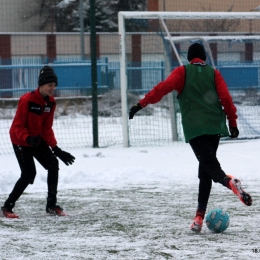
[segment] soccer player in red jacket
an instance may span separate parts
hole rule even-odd
[[[48,171],[47,180],[48,192],[46,208],[46,212],[54,215],[65,216],[67,215],[60,206],[57,205],[57,196],[58,176],[59,166],[57,157],[63,161],[67,165],[72,164],[76,158],[70,154],[62,150],[57,146],[57,142],[52,128],[55,108],[56,104],[53,95],[58,82],[57,76],[52,68],[48,66],[44,66],[40,71],[38,82],[38,88],[34,91],[25,94],[21,96],[15,116],[10,129],[10,136],[14,151],[21,169],[21,175],[9,196],[1,209],[3,216],[9,218],[19,218],[13,211],[16,202],[25,190],[29,184],[33,184],[36,174],[36,170],[34,158]]]
[[[131,107],[129,114],[129,119],[133,118],[136,112],[150,104],[158,103],[163,96],[174,90],[178,92],[178,99],[180,106],[185,141],[189,143],[195,154],[199,162],[199,170],[198,174],[199,180],[199,184],[198,205],[195,217],[191,226],[191,230],[197,232],[201,231],[212,184],[212,180],[221,184],[231,190],[237,195],[241,202],[248,206],[252,204],[251,196],[242,189],[240,180],[230,175],[228,175],[222,170],[219,162],[216,156],[220,138],[224,136],[229,136],[230,131],[230,138],[236,138],[239,134],[236,121],[237,117],[236,110],[226,84],[220,72],[205,63],[206,59],[206,54],[203,46],[197,42],[189,46],[187,58],[190,63],[184,66],[180,66],[173,70],[166,80],[159,83],[135,105]],[[226,117],[229,124],[229,133],[226,123]]]

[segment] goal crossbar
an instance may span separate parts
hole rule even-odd
[[[258,40],[260,39],[260,35],[245,35],[244,34],[243,39],[239,36],[203,36],[197,35],[199,36],[173,36],[169,38],[170,37],[165,37],[166,40],[171,40],[175,42],[179,42],[187,40],[193,40],[202,39],[206,41],[212,41],[216,40],[221,41],[229,41],[238,42],[246,40]]]
[[[260,19],[260,12],[153,12],[149,11],[143,12],[129,12],[131,11],[126,12],[122,11],[124,12],[119,12],[119,17],[122,16],[126,19],[132,19],[130,18],[139,19],[158,19],[159,16],[163,19]]]

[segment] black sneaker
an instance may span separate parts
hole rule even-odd
[[[61,207],[57,205],[53,206],[48,206],[47,204],[46,209],[46,213],[48,213],[52,215],[63,216],[68,216],[68,215]]]
[[[3,217],[10,218],[19,218],[19,216],[15,214],[12,210],[12,209],[7,208],[5,207],[1,207],[1,214]]]

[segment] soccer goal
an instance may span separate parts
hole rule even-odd
[[[259,87],[260,65],[260,12],[119,12],[120,64],[121,97],[122,103],[123,143],[125,147],[132,145],[143,146],[147,145],[171,143],[184,140],[178,104],[175,92],[170,93],[155,105],[150,105],[138,112],[133,120],[128,121],[128,114],[130,106],[137,102],[150,90],[161,81],[165,79],[176,66],[187,64],[187,51],[190,44],[197,42],[203,44],[207,54],[207,63],[220,70],[227,83],[238,112],[238,125],[240,132],[240,138],[260,138],[260,91]]]

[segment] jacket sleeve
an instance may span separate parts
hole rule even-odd
[[[26,99],[25,98],[21,98],[19,101],[15,117],[13,124],[15,125],[14,130],[15,128],[15,134],[17,138],[18,139],[22,141],[26,141],[26,139],[28,136],[29,135],[26,124],[28,116],[28,103]]]
[[[43,138],[50,147],[53,148],[57,145],[57,143],[54,132],[52,126],[53,126],[54,114],[54,113],[56,106],[55,104],[54,107],[52,107],[51,111],[48,117],[47,116],[43,123],[42,136]]]
[[[154,104],[158,102],[166,95],[175,89],[179,94],[182,90],[184,85],[185,77],[185,70],[184,66],[180,66],[175,69],[172,72],[167,78],[167,79],[161,82],[157,85],[149,92],[147,93],[143,99],[139,101],[139,102],[142,107],[146,107],[149,104]]]
[[[224,109],[224,111],[227,116],[227,118],[229,122],[229,126],[234,127],[238,126],[237,125],[237,121],[236,123],[237,116],[236,112],[237,110],[233,102],[232,98],[230,94],[226,83],[221,74],[218,70],[215,70],[215,82],[218,95],[221,103]]]

